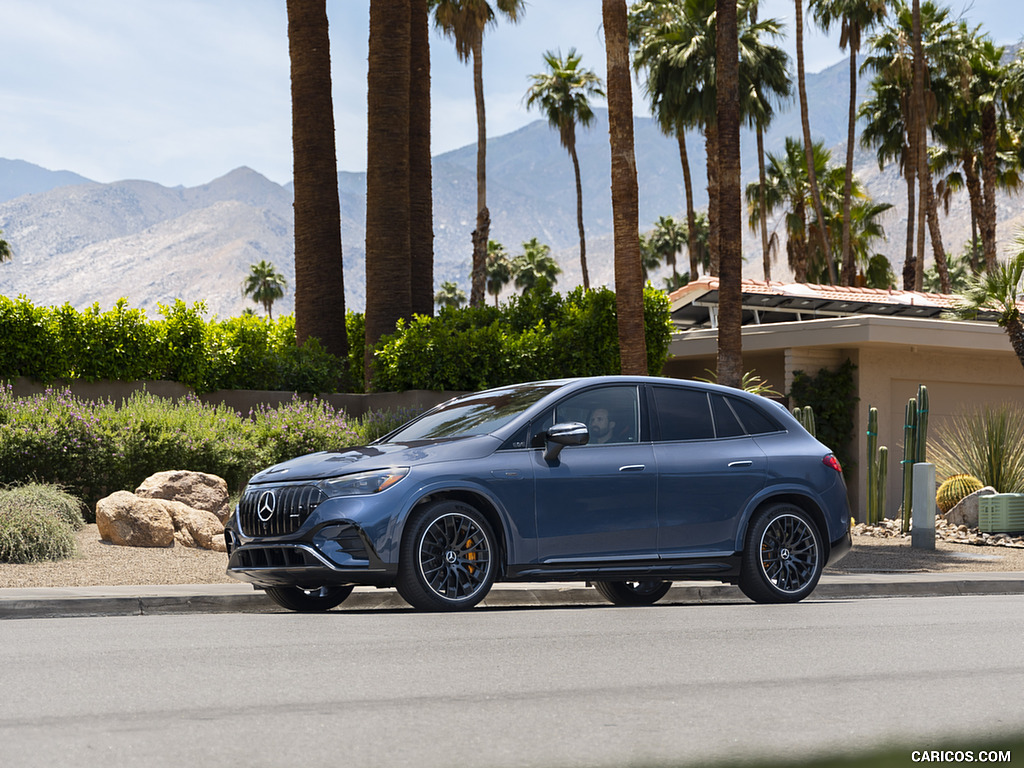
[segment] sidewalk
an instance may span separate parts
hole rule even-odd
[[[248,584],[233,584],[15,589],[0,589],[0,619],[242,612],[283,612],[263,592],[255,590]],[[809,600],[879,597],[952,596],[987,594],[1024,594],[1024,572],[966,572],[825,574]],[[496,584],[482,605],[489,607],[519,607],[609,605],[594,589],[578,583]],[[676,582],[662,603],[749,602],[735,586],[714,582]],[[410,609],[394,590],[358,587],[338,610]]]

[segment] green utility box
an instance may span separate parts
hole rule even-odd
[[[983,496],[979,498],[979,531],[992,533],[996,532],[1007,533],[1024,532],[1024,494],[1014,493],[1006,493]]]

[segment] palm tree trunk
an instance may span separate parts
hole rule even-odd
[[[295,296],[296,340],[301,346],[308,338],[317,337],[328,351],[343,358],[348,354],[348,341],[346,331],[340,209],[331,86],[329,41],[326,1],[317,3],[298,0],[287,0],[289,50],[291,74],[294,206],[295,254]]]
[[[717,381],[724,386],[739,387],[742,379],[742,216],[740,148],[740,122],[738,68],[739,56],[736,0],[717,0],[716,102],[717,143],[720,178],[718,211],[719,217],[719,301]]]
[[[367,389],[371,389],[373,347],[382,335],[392,333],[399,319],[411,317],[410,226],[410,168],[409,153],[411,44],[410,25],[410,0],[372,0],[370,7],[370,28],[368,62],[368,123],[366,245],[365,378]]]
[[[473,59],[474,87],[477,117],[477,214],[476,227],[472,234],[473,253],[472,258],[472,275],[470,301],[470,306],[480,306],[484,299],[486,276],[486,255],[489,236],[490,220],[486,199],[486,121],[483,86],[482,67],[482,34],[473,43]]]
[[[846,153],[846,171],[844,183],[843,212],[842,245],[841,261],[842,265],[842,285],[853,286],[856,280],[856,270],[851,241],[851,219],[854,148],[856,140],[855,124],[856,118],[857,66],[856,67],[857,48],[851,40],[847,40],[850,51],[849,73],[850,85],[850,94],[848,114],[848,135]]]
[[[586,259],[586,247],[583,214],[582,189],[580,168],[576,151],[574,137],[569,150],[573,165],[575,177],[577,201],[577,219],[580,244],[580,256],[583,284],[584,290],[590,290],[589,278]]]
[[[981,220],[981,234],[986,270],[991,273],[997,268],[996,237],[996,208],[995,195],[996,191],[997,137],[997,127],[995,105],[985,105],[982,111],[982,148],[983,214]]]
[[[719,276],[719,244],[718,240],[719,222],[719,175],[717,142],[718,136],[717,128],[710,119],[705,127],[705,138],[709,202],[709,235],[708,242],[710,267],[709,274],[713,276]]]
[[[907,229],[905,253],[905,260],[902,273],[903,277],[903,290],[911,291],[915,290],[916,272],[916,262],[914,242],[916,202],[915,186],[916,182],[916,164],[909,159],[904,164],[904,174],[906,178],[908,197]],[[916,155],[913,146],[913,139],[908,130],[908,142],[910,146],[907,152],[907,157],[912,158]]]
[[[925,65],[922,46],[922,36],[920,0],[912,0],[912,45],[913,51],[912,124],[916,139],[916,147],[915,160],[919,186],[918,245],[915,266],[915,290],[921,291],[923,287],[924,255],[924,229],[929,208],[930,176],[927,170],[927,120],[925,104]]]
[[[806,206],[802,199],[794,207],[794,213],[800,222],[800,231],[798,236],[793,238],[792,249],[792,265],[795,283],[803,283],[808,281],[807,234]]]
[[[642,274],[639,241],[638,189],[634,148],[632,99],[626,5],[625,0],[602,0],[602,11],[606,45],[608,105],[614,240],[614,258],[617,317],[621,373],[626,374],[647,374]]]
[[[1008,319],[1005,328],[1012,346],[1020,362],[1024,367],[1024,326],[1019,317]]]
[[[434,307],[433,295],[434,243],[430,123],[431,113],[430,90],[429,14],[427,0],[411,0],[411,57],[409,154],[410,158],[410,237],[411,311],[415,314],[432,315]]]
[[[923,166],[925,174],[922,190],[925,197],[924,203],[926,207],[928,228],[942,293],[949,294],[952,290],[947,261],[944,249],[938,217],[937,203],[935,197],[930,168],[926,158]]]
[[[690,267],[690,282],[698,279],[698,274],[701,255],[696,240],[696,224],[691,177],[685,138],[685,129],[677,126],[676,133],[683,175],[687,218],[687,244]]]
[[[976,273],[980,271],[977,259],[978,226],[983,214],[983,194],[974,154],[966,151],[961,158],[961,162],[964,172],[965,181],[968,192],[971,211],[971,256],[970,260],[972,271]]]
[[[767,212],[765,198],[766,179],[765,158],[762,126],[756,125],[756,134],[759,176],[758,209],[759,213],[763,263],[763,275],[765,281],[771,281],[771,257],[767,225]]]
[[[808,178],[814,210],[819,223],[818,229],[821,248],[826,257],[830,280],[835,282],[837,277],[833,255],[829,246],[825,230],[825,220],[814,165],[813,146],[810,128],[805,79],[803,40],[803,21],[802,0],[795,0],[795,18],[798,85],[801,119],[803,131],[805,156],[806,157]]]

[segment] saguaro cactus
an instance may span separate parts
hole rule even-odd
[[[917,401],[917,420],[916,441],[915,462],[927,462],[927,438],[928,424],[929,402],[927,387],[924,385],[920,385],[918,390]]]
[[[816,437],[816,424],[815,415],[812,406],[808,406],[802,407],[795,407],[792,412],[794,416],[801,424],[812,436]]]
[[[885,483],[887,475],[887,465],[888,449],[884,446],[878,447],[878,415],[877,408],[870,406],[868,418],[867,443],[867,485],[866,490],[867,512],[867,524],[874,524],[885,517]]]
[[[903,492],[901,526],[901,532],[905,533],[909,530],[913,498],[913,465],[916,459],[917,443],[917,421],[918,411],[916,398],[910,398],[905,410],[904,447],[902,464],[903,478]]]

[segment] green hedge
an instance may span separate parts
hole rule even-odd
[[[23,376],[45,382],[83,380],[171,380],[186,384],[200,393],[221,389],[254,389],[309,392],[337,392],[345,375],[345,364],[312,339],[301,347],[296,346],[293,315],[273,321],[251,315],[225,320],[206,320],[201,302],[190,306],[179,300],[171,305],[159,305],[160,319],[149,320],[143,310],[129,308],[125,299],[120,299],[111,310],[101,313],[98,303],[81,312],[68,304],[58,307],[37,307],[21,296],[16,301],[0,295],[0,380]]]
[[[523,381],[565,377],[616,374],[620,372],[615,293],[605,287],[587,292],[579,287],[564,297],[547,291],[530,291],[523,297],[514,297],[503,307],[443,308],[437,317],[416,316],[411,322],[400,322],[395,334],[381,338],[375,353],[375,388],[383,392],[413,389],[442,390],[476,390]],[[667,358],[671,330],[668,298],[664,293],[648,286],[644,293],[648,371],[656,376]]]

